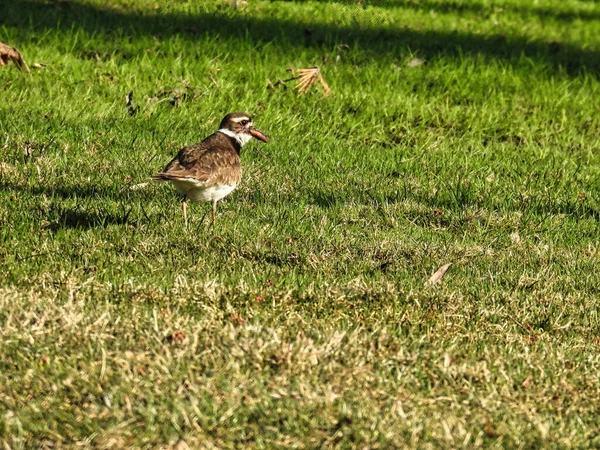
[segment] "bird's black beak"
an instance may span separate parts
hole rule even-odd
[[[251,128],[249,132],[253,137],[266,143],[268,142],[268,140],[264,134],[259,130],[255,128]]]

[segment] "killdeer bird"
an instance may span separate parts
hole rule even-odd
[[[183,147],[174,159],[167,165],[163,171],[153,176],[152,180],[163,181],[171,181],[179,192],[184,195],[183,206],[184,219],[187,228],[187,199],[193,202],[212,202],[212,213],[213,225],[215,220],[217,202],[232,192],[240,181],[242,174],[240,159],[241,148],[253,137],[266,143],[267,139],[264,134],[253,126],[252,120],[247,113],[230,113],[223,118],[218,131],[208,137],[202,142]]]

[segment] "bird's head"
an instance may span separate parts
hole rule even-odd
[[[268,142],[266,136],[259,130],[254,127],[251,117],[247,113],[231,113],[225,116],[221,122],[219,129],[219,132],[223,133],[233,138],[242,146],[244,145],[253,137],[266,143]]]

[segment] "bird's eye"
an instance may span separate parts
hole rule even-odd
[[[247,120],[242,120],[241,123],[244,127],[245,126],[250,122]]]

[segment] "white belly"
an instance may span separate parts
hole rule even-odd
[[[182,179],[178,180],[171,180],[178,191],[189,198],[190,201],[195,202],[214,202],[223,198],[232,192],[236,187],[236,185],[217,184],[217,185],[208,186],[204,183],[194,179]]]

